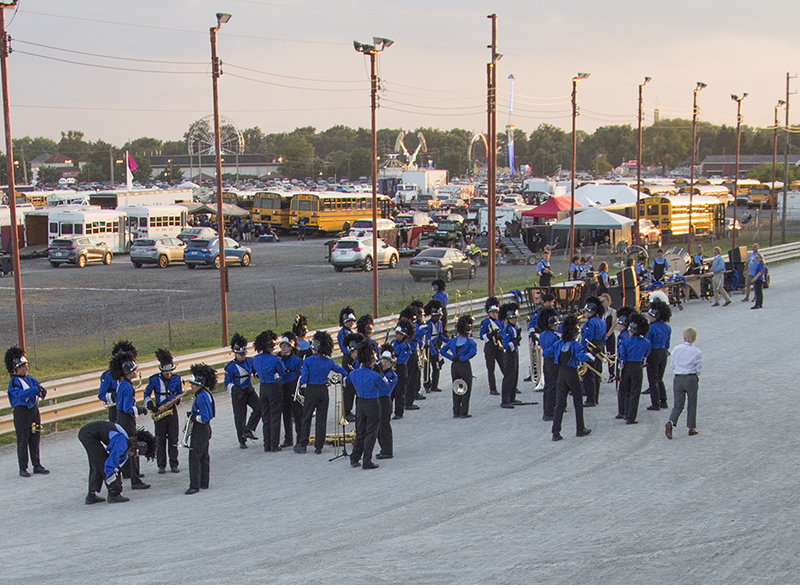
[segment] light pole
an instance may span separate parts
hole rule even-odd
[[[636,221],[634,230],[635,238],[635,242],[638,246],[640,242],[639,232],[640,216],[639,204],[640,206],[641,186],[642,147],[642,141],[643,135],[642,131],[643,113],[643,87],[652,79],[646,76],[644,82],[638,86],[638,132],[637,155],[637,191],[636,216]]]
[[[749,94],[744,92],[741,98],[734,94],[731,95],[731,99],[737,103],[737,140],[735,166],[734,189],[734,198],[733,219],[731,227],[732,248],[736,248],[736,232],[738,189],[740,154],[741,130],[741,124],[742,120],[741,111],[741,103]]]
[[[778,115],[779,109],[787,103],[783,100],[779,100],[774,110],[773,154],[772,175],[772,183],[769,196],[770,206],[770,227],[769,246],[772,247],[773,243],[773,228],[775,212],[777,204],[777,193],[775,189],[776,177],[777,149],[779,121],[778,123]]]
[[[2,79],[2,93],[6,148],[6,163],[8,191],[8,203],[10,212],[12,265],[14,277],[15,301],[17,322],[18,346],[25,349],[25,338],[19,255],[19,244],[16,209],[16,199],[14,177],[14,166],[10,120],[7,63],[10,39],[6,33],[5,22],[5,8],[12,7],[16,4],[16,0],[0,3],[0,75]]]
[[[217,25],[210,28],[211,53],[212,61],[212,82],[214,117],[214,129],[216,177],[217,212],[220,283],[221,307],[222,339],[221,346],[228,346],[227,299],[227,287],[224,239],[225,235],[223,210],[221,160],[220,120],[218,90],[218,79],[221,74],[220,61],[217,55],[217,34],[221,24],[227,23],[232,15],[224,13],[216,13]]]
[[[571,205],[569,242],[570,252],[569,259],[573,258],[574,252],[575,241],[574,226],[575,200],[576,157],[577,143],[576,127],[577,109],[577,82],[589,77],[590,73],[578,73],[572,80],[572,92],[571,96],[572,104],[572,139],[571,162]]]
[[[693,227],[692,223],[693,207],[694,179],[697,139],[696,140],[698,110],[697,101],[698,93],[708,85],[702,82],[697,82],[696,87],[693,92],[692,138],[691,151],[689,197],[689,222],[687,240],[687,250],[691,255],[692,231]]]
[[[487,65],[487,131],[488,135],[487,154],[487,183],[488,222],[487,231],[489,236],[488,241],[488,296],[494,295],[496,272],[496,237],[495,233],[496,219],[496,179],[497,157],[496,104],[496,94],[497,86],[496,77],[497,61],[503,56],[497,52],[497,14],[491,14],[487,16],[491,21],[491,44],[486,47],[491,50],[490,61]]]
[[[377,139],[376,116],[378,81],[376,63],[377,55],[394,43],[390,38],[373,37],[373,44],[363,44],[354,40],[354,50],[370,57],[371,103],[371,136],[372,158],[372,225],[373,269],[373,317],[377,318],[379,314],[378,294],[379,290],[378,275],[378,264],[377,260],[378,248],[377,207]]]

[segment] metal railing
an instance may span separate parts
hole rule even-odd
[[[43,425],[52,425],[69,420],[98,414],[106,410],[97,395],[102,370],[41,383],[47,390],[46,404],[41,404],[39,408]],[[220,376],[224,375],[224,366],[233,359],[230,349],[226,347],[187,354],[174,357],[178,374],[185,374],[192,363],[203,362],[215,368]],[[484,310],[486,297],[448,304],[448,324],[452,330],[459,315],[472,314],[476,323],[487,316]],[[389,315],[375,320],[373,338],[380,343],[395,326],[398,315]],[[158,362],[154,361],[139,364],[139,370],[144,384],[149,376],[158,372]],[[14,432],[13,413],[0,416],[0,435]],[[10,408],[7,395],[4,390],[0,395],[0,408],[5,409]],[[325,329],[336,339],[340,327],[330,327]],[[505,302],[516,301],[514,295],[506,294],[499,298]],[[528,312],[527,303],[523,302],[520,306],[520,313],[525,316]],[[339,359],[341,355],[336,344],[333,359]]]

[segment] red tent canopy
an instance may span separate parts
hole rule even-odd
[[[567,196],[555,196],[549,198],[545,203],[522,213],[522,217],[534,217],[556,219],[558,212],[570,209],[571,205],[571,197]],[[574,207],[584,207],[577,200]]]

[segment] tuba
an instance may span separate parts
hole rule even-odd
[[[538,342],[538,337],[535,333],[529,336],[530,370],[531,380],[539,390],[539,386],[544,387],[543,358],[541,345]]]
[[[452,387],[452,391],[457,395],[462,396],[466,394],[468,390],[468,386],[466,380],[460,379],[453,380]]]

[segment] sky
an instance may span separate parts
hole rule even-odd
[[[771,127],[778,99],[786,99],[786,75],[800,73],[800,2],[793,0],[744,1],[672,0],[668,2],[605,0],[524,1],[350,0],[19,0],[17,10],[5,9],[12,50],[8,63],[12,135],[59,139],[62,131],[81,130],[90,141],[101,139],[117,145],[142,136],[178,141],[194,121],[212,113],[209,27],[216,25],[216,12],[229,12],[233,18],[219,29],[218,50],[224,68],[219,83],[221,113],[242,129],[258,125],[267,134],[310,125],[321,131],[338,124],[368,127],[370,123],[369,60],[353,49],[353,39],[368,43],[374,35],[395,40],[378,58],[381,87],[377,126],[410,130],[420,127],[462,128],[476,132],[486,131],[486,64],[490,58],[491,25],[487,14],[498,14],[498,129],[508,122],[510,75],[514,75],[512,124],[528,133],[544,122],[567,130],[571,128],[570,84],[578,71],[592,74],[578,84],[579,128],[590,132],[602,125],[636,124],[638,86],[647,75],[653,79],[644,89],[645,125],[651,124],[656,107],[662,118],[691,117],[692,93],[698,81],[709,84],[698,96],[699,119],[716,124],[736,125],[736,104],[730,94],[750,93],[742,103],[743,123],[759,127]],[[797,124],[800,98],[794,95],[790,123]],[[792,87],[800,90],[800,79],[792,79]]]

